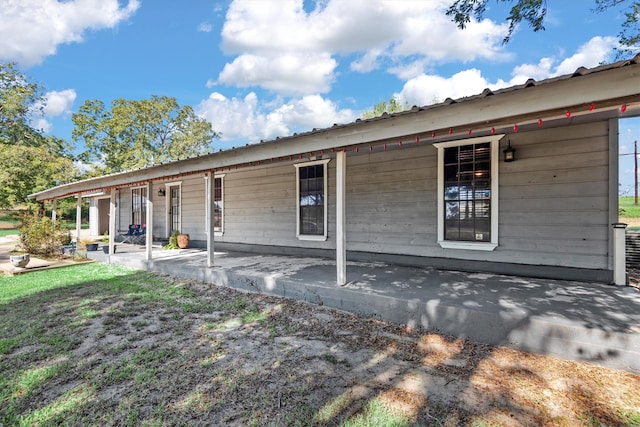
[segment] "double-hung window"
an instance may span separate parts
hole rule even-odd
[[[147,187],[140,187],[138,188],[132,188],[132,209],[131,224],[144,224],[146,221]]]
[[[329,159],[293,165],[296,167],[297,206],[296,204],[297,220],[297,237],[301,240],[326,240],[327,236],[327,166]]]
[[[213,211],[214,219],[214,231],[219,233],[223,233],[223,176],[214,177],[214,213]]]
[[[495,135],[490,137],[472,139],[434,144],[438,150],[438,242],[442,248],[450,248],[484,250],[494,250],[498,243],[498,165],[499,141],[502,135]]]

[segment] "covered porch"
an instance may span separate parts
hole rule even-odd
[[[554,280],[403,266],[384,262],[347,261],[345,286],[336,286],[336,259],[248,253],[215,249],[215,266],[208,267],[208,251],[199,249],[164,250],[157,246],[146,247],[118,243],[116,252],[110,255],[97,251],[88,254],[96,260],[244,290],[296,299],[394,322],[489,344],[499,345],[636,372],[640,372],[640,293],[635,287],[619,287],[598,283]]]

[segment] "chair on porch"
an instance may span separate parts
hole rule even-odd
[[[130,224],[127,233],[121,235],[122,239],[123,237],[122,243],[141,244],[145,241],[146,235],[146,228],[145,224]]]

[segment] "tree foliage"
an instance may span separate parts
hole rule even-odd
[[[74,178],[76,171],[71,153],[71,147],[65,140],[51,136],[45,136],[31,126],[30,122],[33,114],[44,107],[45,103],[41,87],[27,79],[13,63],[0,63],[0,208],[12,207],[27,202],[28,195],[68,181]]]
[[[619,50],[619,54],[628,53],[637,49],[640,42],[640,0],[595,0],[594,12],[602,12],[611,8],[624,4],[628,5],[621,31],[618,35],[621,46]],[[502,42],[508,43],[517,25],[524,21],[536,32],[544,29],[544,21],[547,11],[547,0],[496,0],[497,3],[508,3],[512,5],[509,14],[506,18],[510,29]],[[455,0],[448,9],[446,13],[463,30],[470,21],[472,16],[478,20],[482,19],[486,11],[489,0]]]
[[[96,162],[103,164],[105,174],[141,168],[159,163],[193,156],[211,151],[213,139],[220,136],[212,128],[210,123],[196,115],[192,108],[188,106],[180,107],[174,97],[153,96],[149,99],[137,100],[116,99],[112,102],[111,109],[107,110],[101,100],[87,100],[72,117],[74,123],[73,136],[74,141],[84,143],[86,150],[79,158],[87,163]]]
[[[364,110],[362,117],[364,119],[368,119],[381,116],[384,113],[393,113],[400,112],[409,108],[407,104],[402,104],[399,99],[395,97],[391,97],[388,102],[383,101],[373,106],[372,110]]]

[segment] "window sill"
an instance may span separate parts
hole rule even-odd
[[[326,241],[328,236],[324,235],[299,235],[297,236],[298,240],[311,241]]]
[[[472,242],[464,242],[444,241],[440,241],[439,244],[442,248],[449,249],[475,250],[482,251],[493,251],[498,246],[497,243],[485,242],[480,243]]]

